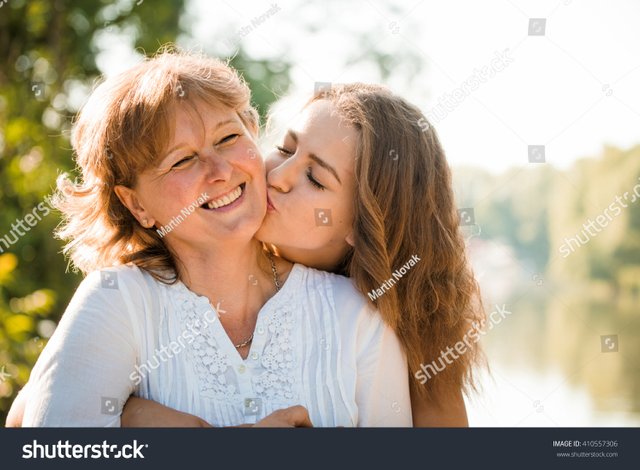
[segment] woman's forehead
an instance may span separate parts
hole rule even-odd
[[[193,121],[206,124],[207,126],[216,125],[220,122],[232,120],[240,120],[236,110],[218,102],[209,102],[201,100],[180,100],[173,105],[170,111],[176,123],[181,123]]]
[[[216,131],[219,128],[226,124],[235,123],[241,124],[242,122],[236,110],[224,105],[220,103],[209,103],[201,101],[184,101],[176,103],[171,111],[170,119],[172,131],[172,140],[175,140],[185,133],[202,133],[206,135]]]

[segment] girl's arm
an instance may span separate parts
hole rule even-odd
[[[170,408],[153,401],[131,396],[124,407],[120,422],[122,427],[212,427],[209,423],[196,416],[181,412]],[[244,425],[238,427],[313,427],[307,411],[303,406],[294,406],[274,412],[253,425]],[[7,418],[6,427],[22,427],[22,418],[27,398],[26,385],[14,402]]]
[[[130,397],[124,408],[121,420],[122,427],[213,427],[204,420],[196,416],[181,412],[153,401],[136,397]],[[312,427],[307,410],[301,406],[295,406],[278,410],[252,425],[242,425],[237,427]]]
[[[416,397],[413,393],[411,398],[413,415],[413,427],[468,427],[468,422],[466,409],[462,393],[459,392],[450,398],[444,403],[437,405],[422,397]]]
[[[125,404],[121,418],[121,427],[212,427],[209,423],[199,417],[170,408],[154,401],[142,398],[131,396]]]

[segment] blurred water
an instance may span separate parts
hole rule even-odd
[[[480,376],[482,392],[467,400],[470,426],[640,426],[640,311],[638,299],[621,299],[617,297],[593,300],[595,289],[589,283],[560,288],[540,275],[529,273],[521,264],[509,262],[509,257],[496,256],[483,244],[479,255],[477,245],[472,251],[472,258],[481,283],[489,312],[494,309],[493,303],[505,304],[512,313],[483,337],[483,343],[491,371]],[[510,250],[501,247],[503,254]]]

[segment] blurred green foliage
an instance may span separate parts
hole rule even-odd
[[[9,242],[13,241],[13,225],[35,210],[53,190],[56,177],[62,172],[74,172],[69,136],[72,120],[100,73],[97,56],[114,41],[128,43],[139,52],[154,53],[162,44],[175,43],[181,33],[180,20],[184,7],[184,0],[159,0],[140,2],[134,0],[100,1],[64,0],[9,0],[0,11],[0,236],[9,235]],[[26,224],[27,231],[8,247],[0,241],[0,422],[4,423],[7,411],[16,394],[28,379],[32,367],[62,314],[81,278],[68,270],[67,262],[60,253],[62,244],[51,235],[59,220],[58,213],[52,212],[32,227]],[[270,62],[250,59],[240,47],[231,59],[231,64],[239,69],[253,90],[253,101],[264,117],[270,103],[289,88],[289,64],[284,60]],[[214,56],[217,50],[207,50]]]
[[[630,284],[628,277],[635,277],[640,281],[640,199],[633,192],[636,185],[640,184],[640,145],[626,150],[607,147],[599,157],[579,159],[568,170],[560,170],[545,164],[533,164],[498,175],[494,175],[478,169],[464,168],[454,171],[459,207],[474,207],[476,223],[481,227],[481,238],[496,240],[512,247],[524,268],[532,272],[547,273],[557,281],[569,283],[600,282],[609,286],[612,294],[617,295]],[[584,241],[583,226],[603,214],[612,203],[620,207],[620,211],[608,211],[612,218],[602,222],[603,228],[592,228],[588,242],[576,247],[566,257],[560,248],[578,233]],[[635,191],[640,194],[640,186]]]

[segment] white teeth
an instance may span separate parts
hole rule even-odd
[[[230,204],[239,198],[242,193],[242,190],[239,185],[231,194],[226,195],[219,199],[214,201],[210,201],[208,204],[208,209],[216,209]]]

